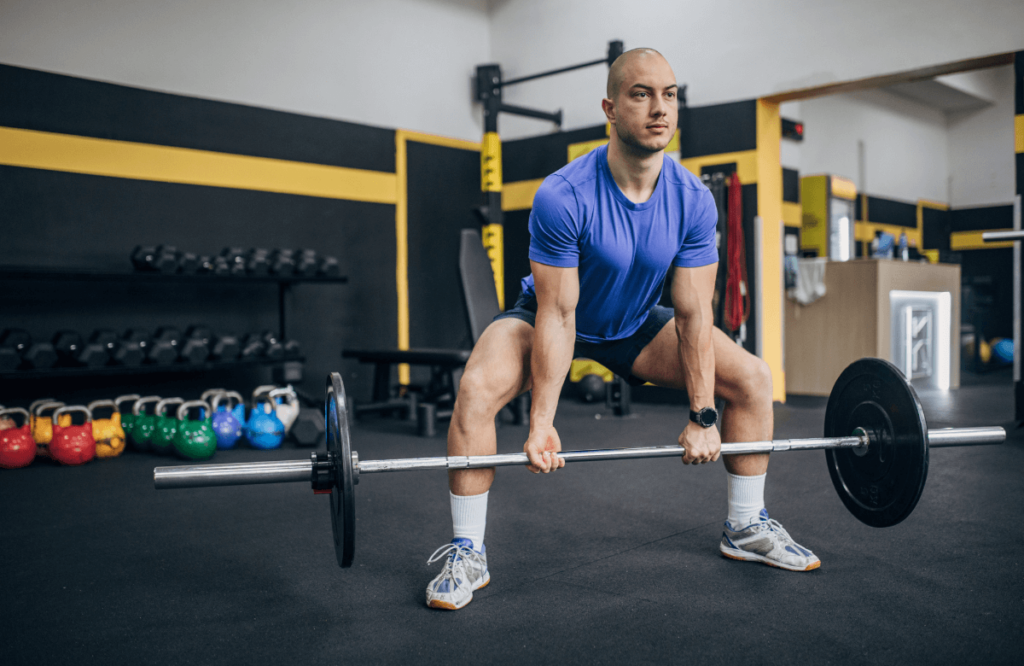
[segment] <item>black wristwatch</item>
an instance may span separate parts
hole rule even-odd
[[[705,428],[710,428],[716,424],[718,417],[718,413],[716,409],[712,407],[705,407],[698,411],[690,410],[690,420]]]

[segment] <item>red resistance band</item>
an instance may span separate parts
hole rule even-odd
[[[732,332],[737,332],[749,316],[750,300],[746,268],[745,246],[742,222],[742,196],[741,183],[735,171],[730,177],[728,197],[727,246],[727,279],[725,293],[724,325]]]

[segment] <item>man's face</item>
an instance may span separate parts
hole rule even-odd
[[[676,131],[678,115],[677,88],[674,73],[666,61],[655,53],[634,59],[624,67],[622,84],[613,103],[614,127],[618,137],[623,143],[639,151],[652,153],[664,150]]]

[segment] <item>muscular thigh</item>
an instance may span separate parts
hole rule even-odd
[[[491,323],[485,330],[474,347],[462,378],[460,389],[460,395],[466,390],[485,393],[491,398],[504,404],[530,388],[530,363],[534,334],[534,328],[522,320],[507,317]]]
[[[647,346],[642,351],[634,363],[632,371],[636,377],[660,386],[685,390],[684,368],[679,348],[674,322],[670,320]],[[760,360],[727,336],[723,331],[714,326],[712,336],[715,358],[715,395],[727,401],[734,399],[742,380]]]

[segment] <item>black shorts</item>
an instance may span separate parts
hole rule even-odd
[[[574,358],[587,358],[599,363],[624,379],[632,386],[644,385],[644,380],[635,377],[631,371],[634,362],[641,352],[655,337],[674,316],[673,310],[656,304],[648,313],[646,319],[639,329],[627,338],[596,343],[581,340],[577,337],[574,350]],[[535,327],[537,304],[535,296],[527,296],[521,292],[514,306],[495,317],[494,321],[507,318],[515,318]]]

